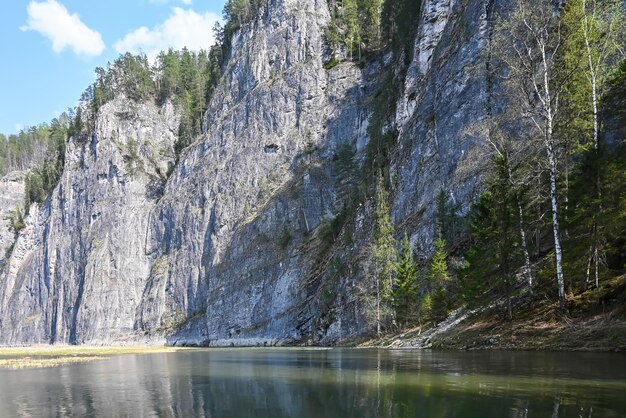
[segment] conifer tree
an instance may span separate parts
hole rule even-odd
[[[415,313],[419,287],[417,280],[417,267],[408,237],[405,231],[401,246],[401,251],[396,268],[396,272],[397,276],[395,286],[393,290],[393,299],[396,316],[398,323],[405,326],[412,318]]]
[[[461,282],[462,296],[468,305],[473,306],[490,303],[494,299],[503,297],[505,302],[506,319],[512,320],[512,300],[515,275],[515,271],[522,266],[518,240],[519,236],[516,234],[517,218],[517,198],[509,180],[510,172],[509,161],[504,157],[498,156],[496,160],[493,174],[487,182],[487,191],[483,193],[478,203],[474,206],[470,215],[470,232],[472,240],[472,244],[465,255],[466,265],[461,271]]]
[[[428,289],[428,300],[426,304],[429,311],[427,313],[433,320],[438,321],[445,319],[448,313],[448,303],[445,286],[450,280],[450,276],[448,270],[447,259],[448,255],[446,249],[446,242],[442,237],[440,232],[438,232],[438,237],[435,241],[435,250],[430,264],[426,274],[426,282]]]
[[[397,251],[395,247],[396,242],[393,236],[394,230],[390,215],[390,210],[388,200],[388,193],[386,189],[383,174],[379,172],[375,195],[375,206],[374,210],[375,220],[375,240],[373,252],[373,261],[374,269],[372,273],[375,281],[376,305],[376,322],[377,334],[381,336],[383,326],[390,321],[390,310],[392,303],[392,291],[395,282],[396,274]]]

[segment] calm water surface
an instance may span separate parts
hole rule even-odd
[[[331,349],[207,349],[163,354],[123,355],[100,361],[48,369],[0,370],[0,417],[25,416],[75,416],[140,417],[144,416],[277,417],[375,417],[383,416],[438,417],[626,417],[626,356],[621,354],[504,352],[461,352]]]

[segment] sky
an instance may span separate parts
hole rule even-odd
[[[94,68],[103,67],[123,52],[143,53],[154,57],[158,51],[170,48],[179,49],[185,46],[192,50],[207,49],[213,44],[212,28],[219,19],[226,0],[8,0],[0,3],[0,105],[0,132],[7,135],[19,132],[22,128],[49,121],[76,104],[85,88],[94,81]]]

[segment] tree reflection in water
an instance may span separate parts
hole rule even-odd
[[[14,371],[0,371],[0,407],[4,416],[169,416],[340,417],[420,416],[429,417],[567,417],[592,416],[592,410],[604,417],[620,417],[626,414],[626,382],[622,374],[624,356],[605,354],[590,355],[538,353],[483,353],[370,350],[237,349],[225,350],[203,350],[161,354],[119,356],[103,361],[57,368]]]

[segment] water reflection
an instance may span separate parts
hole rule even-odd
[[[0,416],[127,416],[296,417],[374,417],[383,416],[416,417],[620,417],[626,415],[626,375],[626,359],[623,355],[609,354],[478,352],[474,353],[384,350],[231,349],[227,350],[201,350],[175,353],[121,356],[98,362],[48,369],[0,371]]]

